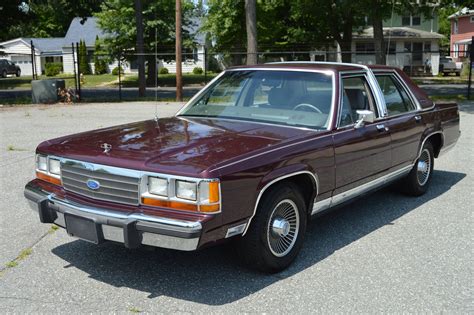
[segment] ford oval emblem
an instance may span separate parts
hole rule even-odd
[[[97,181],[92,179],[88,179],[86,185],[87,183],[87,187],[92,190],[96,190],[100,188],[100,183]]]

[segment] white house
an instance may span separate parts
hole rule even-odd
[[[73,73],[74,69],[72,44],[74,44],[84,41],[86,45],[88,58],[92,71],[94,71],[93,54],[94,54],[96,37],[103,38],[107,36],[98,26],[96,17],[89,17],[85,19],[77,17],[72,20],[65,37],[61,38],[19,38],[0,43],[0,45],[5,56],[2,57],[10,60],[20,66],[23,75],[32,75],[32,67],[31,40],[35,48],[36,73],[41,74],[45,72],[45,64],[51,62],[63,62],[63,73]],[[195,67],[200,67],[204,69],[204,36],[196,34],[197,47],[194,51],[191,59],[189,55],[183,57],[182,69],[183,73],[192,72]],[[173,61],[166,61],[162,59],[158,61],[158,68],[166,67],[170,73],[175,73],[177,64]],[[136,62],[126,63],[121,64],[125,73],[137,72]],[[119,64],[115,61],[109,65],[109,71],[111,71]],[[77,56],[74,51],[74,57],[77,62]]]
[[[1,58],[9,59],[20,67],[22,75],[32,75],[32,52],[31,43],[33,43],[36,68],[36,73],[40,74],[44,72],[46,63],[53,62],[63,62],[63,51],[62,53],[63,38],[18,38],[0,43],[0,45],[5,56]]]

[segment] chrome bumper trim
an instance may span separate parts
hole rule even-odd
[[[189,251],[197,249],[199,243],[202,227],[201,222],[196,222],[152,216],[139,213],[125,213],[107,209],[85,206],[68,200],[64,200],[30,183],[25,186],[24,194],[33,210],[40,212],[45,204],[48,212],[52,212],[55,216],[51,223],[66,228],[64,214],[66,213],[93,220],[97,224],[101,226],[104,240],[119,242],[127,245],[126,239],[128,239],[126,235],[128,229],[124,227],[132,222],[135,230],[140,236],[140,244],[158,247]]]

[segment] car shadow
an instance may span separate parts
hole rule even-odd
[[[273,275],[263,274],[246,268],[240,265],[232,243],[195,252],[183,252],[163,249],[149,250],[128,250],[120,245],[107,243],[100,246],[96,246],[80,240],[76,240],[55,248],[51,251],[69,264],[64,268],[74,267],[86,272],[91,278],[116,287],[125,287],[149,293],[149,298],[164,296],[210,305],[221,305],[233,302],[256,292],[280,280],[291,276],[317,264],[336,251],[386,225],[392,225],[396,219],[416,209],[421,205],[449,191],[451,187],[463,179],[466,175],[462,173],[443,171],[435,171],[429,191],[423,196],[416,198],[404,196],[389,187],[363,198],[363,202],[356,202],[315,219],[309,224],[304,246],[296,261],[286,271]]]

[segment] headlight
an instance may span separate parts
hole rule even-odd
[[[178,180],[177,180],[175,184],[176,190],[176,196],[179,198],[196,201],[197,191],[197,183],[193,182],[189,182]]]
[[[60,160],[43,155],[37,153],[36,158],[36,177],[44,181],[49,182],[56,185],[62,185],[61,177],[60,164]]]
[[[47,171],[47,157],[42,155],[37,155],[36,162],[37,169],[41,171]]]
[[[60,162],[59,160],[50,158],[49,161],[49,172],[52,174],[56,175],[60,175]]]
[[[167,197],[168,195],[168,183],[167,179],[160,178],[154,177],[148,177],[148,190],[150,194],[152,194]]]

